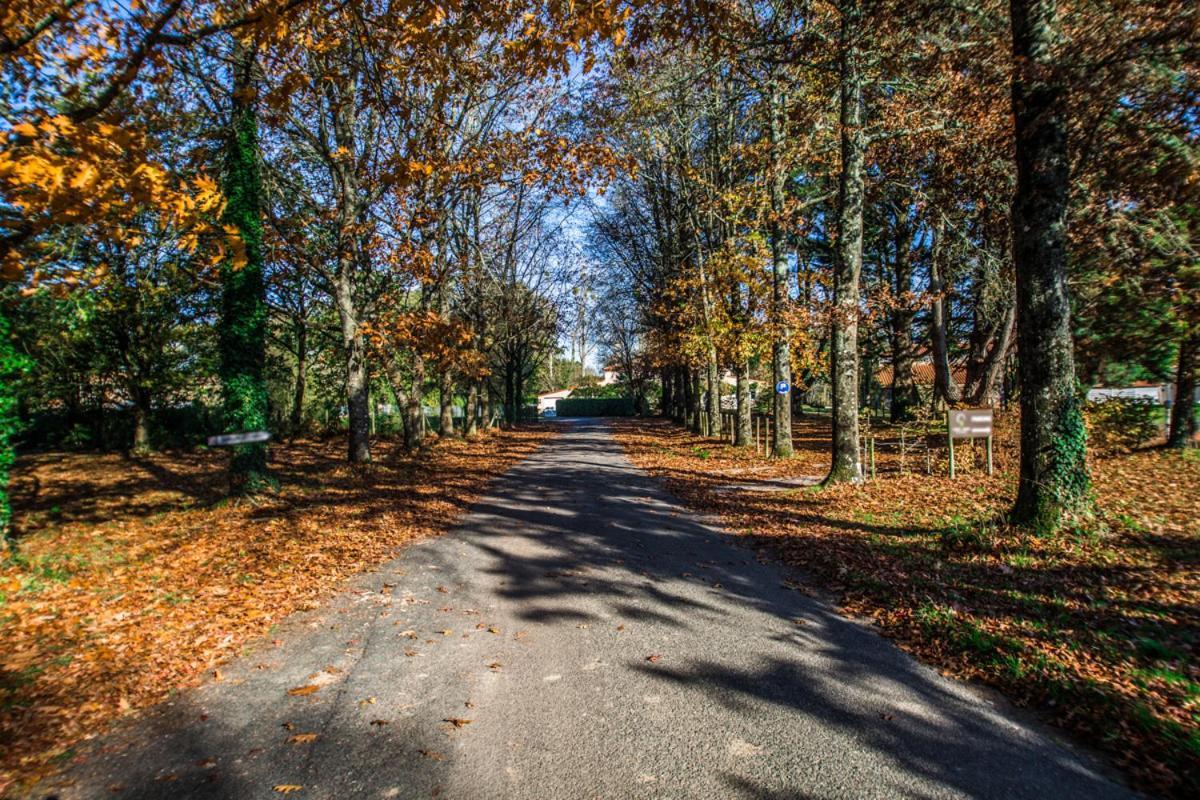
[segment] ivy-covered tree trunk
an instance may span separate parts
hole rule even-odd
[[[253,50],[235,44],[233,68],[232,107],[226,149],[226,161],[223,186],[227,201],[223,222],[236,228],[244,245],[246,261],[240,266],[228,262],[222,266],[222,310],[219,327],[220,369],[223,394],[223,415],[225,430],[232,432],[266,430],[268,422],[268,395],[264,372],[267,311],[263,270],[262,187],[255,90]],[[236,494],[256,493],[272,484],[267,469],[267,450],[264,442],[234,446],[230,470],[230,490]]]
[[[1179,449],[1189,446],[1195,437],[1197,431],[1194,400],[1197,384],[1197,361],[1200,356],[1200,333],[1194,332],[1181,338],[1179,350],[1174,402],[1172,408],[1169,434],[1167,443],[1168,447]]]
[[[858,381],[858,319],[863,240],[864,171],[867,137],[862,122],[862,75],[858,42],[861,10],[857,2],[850,2],[843,9],[840,35],[841,39],[840,89],[841,165],[836,232],[833,301],[830,344],[832,399],[833,446],[831,469],[824,483],[859,482],[862,478],[858,441],[859,386]]]
[[[1069,182],[1066,122],[1067,86],[1052,53],[1058,38],[1056,0],[1011,0],[1014,64],[1012,83],[1017,184],[1012,213],[1019,327],[1018,342],[1021,412],[1021,453],[1018,492],[1012,515],[1013,521],[1043,533],[1058,531],[1067,515],[1087,510],[1090,495],[1086,453],[1086,433],[1077,394],[1067,281],[1066,222]]]
[[[734,439],[735,446],[743,447],[752,445],[752,419],[753,403],[750,393],[750,367],[748,362],[743,362],[738,367],[736,393],[737,409]]]
[[[769,144],[772,170],[769,180],[770,203],[772,212],[768,230],[772,257],[771,319],[772,329],[772,374],[775,384],[792,381],[790,348],[791,332],[786,311],[789,298],[788,262],[782,218],[785,201],[785,175],[782,160],[782,150],[784,142],[784,97],[778,86],[773,83],[769,88],[770,96]],[[782,394],[774,392],[772,396],[774,420],[772,450],[776,457],[791,457],[793,453],[791,410],[792,391]]]
[[[10,472],[15,460],[15,453],[12,441],[19,424],[15,391],[15,380],[24,363],[14,350],[10,336],[10,324],[2,306],[0,306],[0,544],[10,540],[12,513],[8,491]]]

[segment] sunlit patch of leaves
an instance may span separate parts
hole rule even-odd
[[[0,787],[14,780],[29,782],[52,771],[71,744],[101,731],[114,717],[162,700],[202,679],[293,610],[313,608],[347,577],[393,558],[399,545],[447,530],[493,477],[534,450],[553,430],[533,427],[522,431],[485,435],[473,442],[446,439],[410,456],[392,441],[376,442],[376,463],[367,471],[346,467],[340,441],[300,441],[272,448],[273,466],[284,479],[283,491],[254,503],[220,503],[227,454],[216,452],[157,454],[146,459],[173,477],[168,488],[151,472],[116,456],[48,454],[23,460],[16,471],[17,507],[55,504],[61,510],[23,528],[18,552],[0,564],[0,641]],[[291,692],[299,703],[322,682],[311,678]]]
[[[860,486],[835,486],[816,491],[729,491],[729,486],[824,474],[829,464],[828,418],[805,416],[795,425],[796,457],[773,461],[658,421],[621,421],[616,431],[632,461],[664,479],[673,493],[694,507],[720,516],[728,528],[817,578],[838,595],[846,612],[873,617],[888,635],[947,673],[996,685],[1104,747],[1149,790],[1191,797],[1200,783],[1200,578],[1193,566],[1200,561],[1200,459],[1187,453],[1147,450],[1092,460],[1098,515],[1053,538],[1032,536],[1002,522],[1015,494],[1016,420],[998,420],[996,476],[986,476],[965,453],[957,480],[949,480],[941,455],[904,461],[883,449],[877,453],[879,478]]]

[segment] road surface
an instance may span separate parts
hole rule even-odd
[[[921,665],[862,623],[845,619],[796,586],[804,581],[757,556],[677,504],[653,479],[628,463],[604,423],[564,423],[564,432],[500,479],[451,534],[406,548],[394,562],[358,579],[322,609],[291,617],[268,642],[223,669],[223,677],[130,721],[89,749],[56,793],[61,798],[505,798],[539,800],[594,798],[1042,798],[1094,800],[1134,797],[1092,759],[994,699]]]

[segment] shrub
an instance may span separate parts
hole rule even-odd
[[[1148,401],[1124,398],[1112,398],[1107,400],[1087,402],[1084,406],[1084,415],[1089,437],[1089,444],[1095,452],[1107,455],[1126,453],[1155,438],[1160,432],[1160,411],[1156,405]]]
[[[635,412],[633,399],[629,397],[617,398],[566,398],[557,401],[556,410],[557,416],[562,417],[624,416],[632,416]]]

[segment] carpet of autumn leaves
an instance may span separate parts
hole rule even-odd
[[[982,470],[982,449],[959,448],[960,474],[949,480],[944,442],[934,442],[929,454],[908,452],[903,464],[894,449],[877,449],[877,479],[861,486],[811,487],[829,468],[829,418],[810,415],[795,425],[796,457],[774,461],[659,421],[619,422],[615,429],[632,461],[664,479],[673,493],[695,508],[717,514],[728,528],[801,568],[839,596],[846,613],[872,617],[884,633],[946,673],[989,683],[1109,751],[1141,787],[1172,796],[1198,796],[1200,781],[1200,450],[1181,453],[1151,449],[1092,462],[1099,518],[1055,539],[1027,537],[997,522],[1015,494],[1015,421],[999,419],[994,477]],[[894,441],[897,434],[880,429],[877,433]]]
[[[341,579],[388,560],[406,542],[446,531],[494,476],[533,451],[552,431],[533,427],[487,435],[473,441],[445,440],[410,456],[389,441],[377,441],[371,467],[354,469],[344,462],[344,440],[303,441],[272,447],[271,458],[283,490],[251,503],[222,501],[226,453],[169,453],[129,459],[118,455],[48,454],[21,459],[13,477],[20,555],[0,564],[0,789],[49,773],[74,742],[99,733],[114,717],[165,699],[173,690],[195,683],[293,610],[309,608],[336,589]]]

